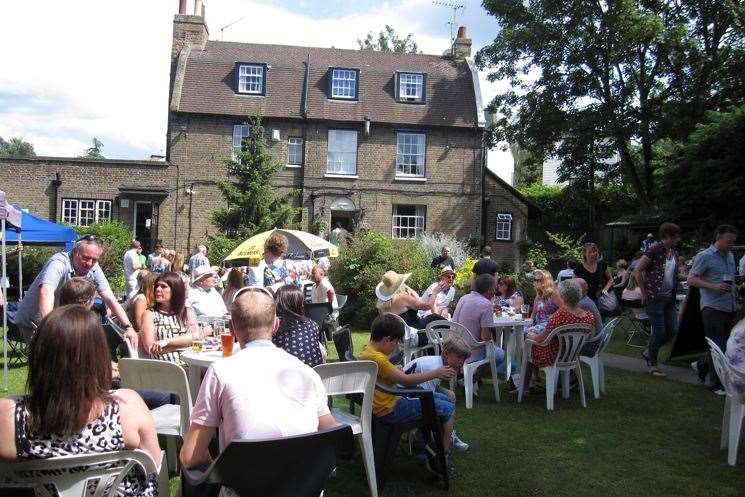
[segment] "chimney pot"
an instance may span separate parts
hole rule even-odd
[[[467,30],[466,26],[461,26],[458,28],[457,37],[458,38],[467,38]]]
[[[194,9],[194,15],[196,16],[200,16],[202,12],[202,0],[195,0]]]
[[[460,26],[458,30],[458,37],[454,40],[452,54],[454,60],[462,60],[471,56],[472,40],[467,37],[467,28],[464,26]]]
[[[186,14],[187,4],[187,0],[179,0],[179,14],[184,15]]]

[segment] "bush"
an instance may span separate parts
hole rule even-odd
[[[106,276],[114,293],[123,292],[125,285],[122,262],[124,253],[130,249],[134,234],[132,231],[119,221],[110,221],[87,226],[76,226],[75,229],[82,235],[92,234],[101,238],[104,242],[103,251],[98,263]]]
[[[437,256],[441,255],[442,247],[446,246],[450,247],[450,256],[452,257],[456,267],[452,269],[460,268],[466,261],[469,255],[469,248],[467,244],[450,235],[442,233],[424,233],[417,238],[422,250],[430,261]]]
[[[243,240],[221,234],[215,235],[208,235],[203,242],[207,249],[207,255],[212,265],[220,265],[221,263]]]
[[[22,262],[23,284],[25,288],[29,285],[40,271],[50,256],[60,249],[45,247],[35,247],[24,245],[22,256]],[[16,257],[11,258],[13,259],[8,259],[7,274],[9,285],[14,288],[18,282],[18,261]],[[9,250],[15,246],[8,246]]]
[[[348,295],[349,299],[342,312],[341,318],[342,322],[350,322],[356,327],[368,328],[371,321],[377,313],[375,306],[377,300],[374,291],[382,276],[386,271],[391,270],[401,273],[413,273],[406,284],[420,293],[438,278],[438,270],[430,267],[430,260],[416,240],[393,240],[382,234],[372,231],[366,231],[350,238],[341,249],[339,257],[333,261],[328,275],[338,294]]]

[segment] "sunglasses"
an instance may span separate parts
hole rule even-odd
[[[88,234],[83,236],[76,240],[76,243],[81,242],[92,242],[101,245],[103,244],[103,240],[99,236],[91,234]]]
[[[263,287],[257,286],[248,286],[240,289],[235,293],[231,302],[235,302],[240,295],[247,292],[258,292],[263,293],[272,299],[274,299],[274,296],[271,291]]]

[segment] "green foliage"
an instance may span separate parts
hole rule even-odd
[[[585,235],[575,236],[568,234],[558,234],[546,231],[546,236],[557,248],[552,255],[552,258],[563,260],[578,260],[581,256]]]
[[[382,276],[386,271],[391,270],[401,273],[413,273],[406,284],[420,293],[436,280],[439,271],[430,267],[430,261],[425,254],[416,240],[393,240],[383,234],[372,231],[365,231],[349,238],[347,243],[342,246],[339,257],[334,260],[331,266],[329,277],[337,292],[348,295],[349,299],[342,311],[342,321],[351,322],[356,326],[367,328],[377,313],[375,306],[377,300],[374,291]]]
[[[36,155],[32,144],[23,140],[21,137],[15,137],[11,138],[7,141],[0,137],[0,157],[35,157]]]
[[[250,131],[249,136],[243,140],[241,153],[237,160],[225,160],[228,173],[235,180],[218,182],[218,187],[226,201],[227,207],[219,208],[212,212],[211,219],[228,236],[243,239],[274,228],[286,228],[293,227],[294,220],[299,216],[299,210],[287,203],[287,199],[296,197],[298,192],[284,193],[278,192],[270,183],[272,176],[283,167],[283,163],[275,156],[267,146],[260,118],[255,116],[247,120]]]
[[[92,139],[92,147],[86,149],[85,154],[82,158],[91,159],[105,159],[100,150],[103,148],[103,143],[94,136]]]
[[[324,218],[320,216],[315,216],[312,221],[310,227],[310,232],[315,235],[319,236],[323,236],[326,232],[328,227],[326,222]]]
[[[115,293],[123,290],[125,285],[122,262],[123,253],[130,249],[134,234],[128,227],[118,221],[109,221],[87,226],[75,226],[75,230],[82,235],[91,234],[95,235],[101,238],[104,242],[103,252],[99,261],[100,266]]]
[[[385,25],[385,31],[381,30],[378,35],[377,40],[374,40],[372,32],[368,32],[364,39],[356,39],[360,50],[368,50],[385,52],[406,53],[421,53],[418,48],[412,37],[413,35],[409,34],[403,39],[396,34],[395,29],[389,25]]]
[[[509,148],[512,155],[514,163],[514,186],[517,188],[525,187],[542,181],[543,165],[543,158],[537,157],[528,150],[523,148],[517,143],[510,143]]]
[[[533,262],[535,268],[539,269],[543,269],[547,268],[548,264],[548,253],[543,247],[540,243],[533,243],[527,249],[526,255],[526,259]]]
[[[207,248],[207,253],[211,261],[217,261],[212,263],[218,263],[226,258],[228,254],[238,246],[244,239],[241,239],[222,234],[217,234],[213,235],[209,235],[202,241]]]
[[[461,295],[468,293],[470,291],[473,275],[473,268],[478,259],[473,258],[467,258],[463,265],[459,266],[455,274],[454,285],[456,288],[456,298]]]

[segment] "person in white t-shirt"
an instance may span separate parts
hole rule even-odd
[[[461,370],[464,363],[471,357],[471,352],[470,348],[462,339],[455,337],[451,337],[443,342],[442,347],[442,354],[439,356],[423,356],[415,359],[405,365],[403,370],[406,374],[417,373],[425,373],[437,370],[445,366],[451,367],[457,371]],[[454,404],[456,399],[454,392],[441,386],[441,381],[438,377],[419,384],[421,388],[435,392],[439,392],[445,394]],[[453,429],[451,440],[451,445],[457,449],[463,451],[468,451],[469,445],[461,440]]]
[[[311,294],[311,303],[331,303],[335,310],[338,306],[335,291],[331,283],[326,276],[324,270],[319,266],[315,266],[311,271],[311,279],[314,283]]]
[[[337,425],[328,408],[326,391],[318,374],[295,357],[274,345],[271,340],[278,327],[279,322],[275,313],[275,304],[268,291],[259,290],[239,292],[233,304],[232,325],[241,348],[237,354],[213,363],[208,370],[201,385],[190,420],[191,424],[180,452],[180,459],[185,468],[191,468],[210,462],[209,445],[218,427],[220,431],[220,451],[232,440],[256,440],[305,434],[331,428]],[[230,490],[224,487],[220,493],[223,497],[236,495]]]
[[[125,282],[125,288],[127,300],[131,299],[137,291],[137,281],[138,271],[144,268],[144,265],[140,264],[139,259],[141,251],[142,251],[140,242],[133,239],[130,250],[126,251],[123,258],[123,266]]]
[[[418,311],[419,318],[423,318],[435,314],[447,319],[450,315],[449,306],[455,295],[455,288],[453,284],[455,276],[454,270],[449,265],[442,268],[439,277],[439,281],[434,283],[427,288],[421,297],[422,301],[429,302],[433,304],[432,308]],[[437,293],[433,302],[432,297],[438,284],[441,290]]]
[[[188,301],[196,316],[199,321],[206,321],[225,317],[228,313],[226,305],[220,293],[216,290],[217,278],[217,273],[213,271],[210,266],[200,266],[196,268],[191,287],[188,293]]]

